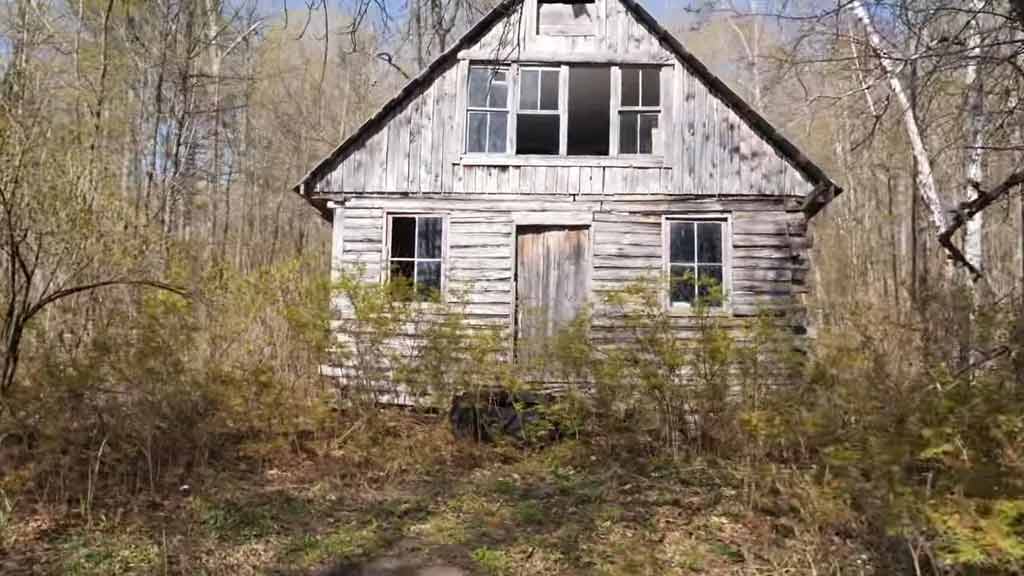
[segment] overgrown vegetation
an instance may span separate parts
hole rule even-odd
[[[326,565],[400,555],[455,564],[477,574],[1018,574],[1024,572],[1024,318],[1020,301],[1020,193],[1006,183],[1020,165],[1020,14],[1005,4],[845,2],[873,8],[865,17],[829,10],[773,29],[732,9],[684,21],[687,45],[710,62],[827,166],[848,191],[816,220],[816,339],[793,331],[801,322],[771,313],[742,323],[700,304],[685,322],[663,312],[656,283],[637,283],[594,305],[526,363],[513,364],[506,331],[467,322],[458,309],[432,300],[409,302],[408,287],[366,285],[347,275],[333,288],[324,280],[326,230],[286,190],[312,165],[491,2],[412,3],[408,14],[378,14],[381,32],[414,37],[406,52],[353,19],[315,11],[274,19],[257,1],[52,2],[13,0],[0,6],[0,286],[4,314],[0,411],[0,574],[301,574]],[[941,207],[1001,194],[969,231],[988,279],[966,294],[922,220],[920,172],[930,154]],[[876,75],[884,56],[862,32],[873,21],[907,68],[881,75],[905,83],[925,150],[909,150],[902,112]],[[453,436],[446,416],[455,398],[470,410],[471,437],[496,440],[484,445]],[[355,311],[329,340],[331,298]],[[416,399],[419,410],[383,408],[380,400]],[[540,373],[563,384],[556,396],[535,385]],[[345,383],[320,375],[320,365],[344,366]],[[677,328],[695,333],[688,342],[673,337]],[[962,106],[979,90],[981,107]],[[980,40],[973,57],[961,47]]]
[[[1021,386],[1020,316],[1011,303],[977,315],[974,346],[991,352],[961,363],[962,339],[912,315],[894,320],[885,307],[863,303],[836,311],[811,344],[791,332],[784,318],[768,315],[737,329],[731,319],[698,305],[694,326],[701,334],[691,345],[671,337],[672,326],[649,282],[613,295],[544,347],[550,352],[527,367],[511,363],[501,332],[467,327],[455,308],[409,301],[392,287],[369,286],[345,279],[337,287],[335,303],[349,302],[359,312],[325,358],[328,289],[297,261],[247,277],[217,273],[193,301],[159,293],[120,301],[127,312],[80,340],[71,354],[45,326],[37,327],[26,357],[31,374],[16,401],[19,416],[4,425],[1,531],[11,567],[31,560],[68,573],[220,572],[230,566],[256,572],[367,559],[412,546],[483,574],[594,572],[616,574],[675,571],[777,573],[785,567],[842,573],[1016,573],[1022,566],[1024,402]],[[472,394],[482,411],[495,388],[549,398],[544,404],[517,404],[522,429],[490,446],[454,440],[443,412],[457,395]],[[375,404],[385,372],[407,393],[442,413],[407,414]],[[630,339],[603,343],[595,326],[602,313],[623,317]],[[350,387],[338,388],[317,376],[316,366],[326,360],[349,365]],[[538,370],[565,376],[566,391],[547,397],[529,381]],[[39,558],[43,539],[62,544]],[[146,500],[163,512],[153,517],[138,505]],[[411,326],[426,337],[409,338]]]

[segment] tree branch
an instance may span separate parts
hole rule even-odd
[[[1017,187],[1024,185],[1024,169],[1013,173],[997,186],[987,191],[978,190],[977,195],[969,201],[960,203],[957,208],[951,215],[951,220],[948,226],[940,232],[938,239],[940,243],[949,253],[952,259],[956,264],[964,266],[972,276],[973,281],[979,281],[982,277],[981,271],[971,264],[959,248],[951,241],[954,234],[976,215]]]

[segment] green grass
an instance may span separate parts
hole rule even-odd
[[[81,533],[68,538],[62,543],[61,550],[62,558],[61,571],[68,576],[141,575],[148,575],[156,572],[160,563],[160,550],[156,544],[142,535],[126,533],[107,535],[100,533]]]

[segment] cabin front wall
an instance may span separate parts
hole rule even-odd
[[[711,91],[702,79],[673,55],[616,0],[598,0],[601,7],[600,34],[593,37],[544,37],[535,33],[535,0],[524,0],[524,11],[496,27],[472,48],[461,52],[349,149],[332,170],[318,179],[308,194],[330,202],[334,228],[333,265],[336,272],[359,272],[365,282],[382,283],[388,280],[387,225],[389,215],[438,215],[444,217],[443,299],[472,325],[515,329],[517,228],[527,226],[586,226],[591,243],[589,293],[594,309],[593,336],[602,341],[622,337],[621,322],[602,302],[604,296],[643,278],[661,278],[666,270],[665,218],[680,217],[727,219],[727,305],[720,317],[721,323],[741,335],[750,318],[765,310],[798,310],[806,288],[809,244],[803,202],[813,189],[807,178]],[[566,66],[589,63],[612,66],[651,65],[661,67],[661,142],[659,154],[605,157],[477,155],[465,153],[468,76],[472,64],[496,62]],[[671,319],[681,339],[693,336],[698,324],[693,314],[673,309]],[[802,321],[798,313],[779,320],[796,329]],[[344,302],[337,303],[342,323],[351,312]],[[612,98],[617,96],[613,71]]]
[[[594,307],[595,337],[613,336],[617,325],[611,311],[602,305],[605,296],[639,280],[662,278],[666,263],[665,220],[676,217],[708,217],[729,220],[726,240],[728,301],[722,319],[728,327],[743,328],[744,320],[765,311],[793,310],[806,292],[808,242],[804,217],[799,202],[783,197],[748,198],[652,197],[640,200],[611,196],[572,199],[552,194],[527,198],[514,195],[397,197],[389,194],[354,197],[334,208],[334,269],[360,272],[363,282],[384,283],[388,277],[387,220],[389,215],[427,214],[445,217],[444,301],[464,316],[469,325],[512,329],[516,308],[516,227],[555,226],[588,227],[591,240],[590,300]],[[694,314],[681,311],[671,314],[682,338],[695,327]],[[800,322],[799,316],[786,321]]]

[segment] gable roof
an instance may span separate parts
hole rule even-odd
[[[705,84],[710,92],[719,98],[799,171],[815,187],[804,201],[804,211],[808,218],[813,217],[843,190],[821,169],[794,144],[778,131],[762,116],[691,53],[644,8],[634,0],[610,0],[621,2],[629,13],[677,57],[688,70]],[[314,198],[310,192],[312,186],[332,170],[352,149],[389,120],[389,116],[417,95],[418,90],[429,84],[453,62],[457,62],[459,53],[477,43],[498,23],[515,11],[524,0],[504,0],[481,19],[456,42],[418,75],[407,83],[403,89],[303,177],[292,189],[317,208],[325,219],[330,220],[332,216],[323,199]]]

